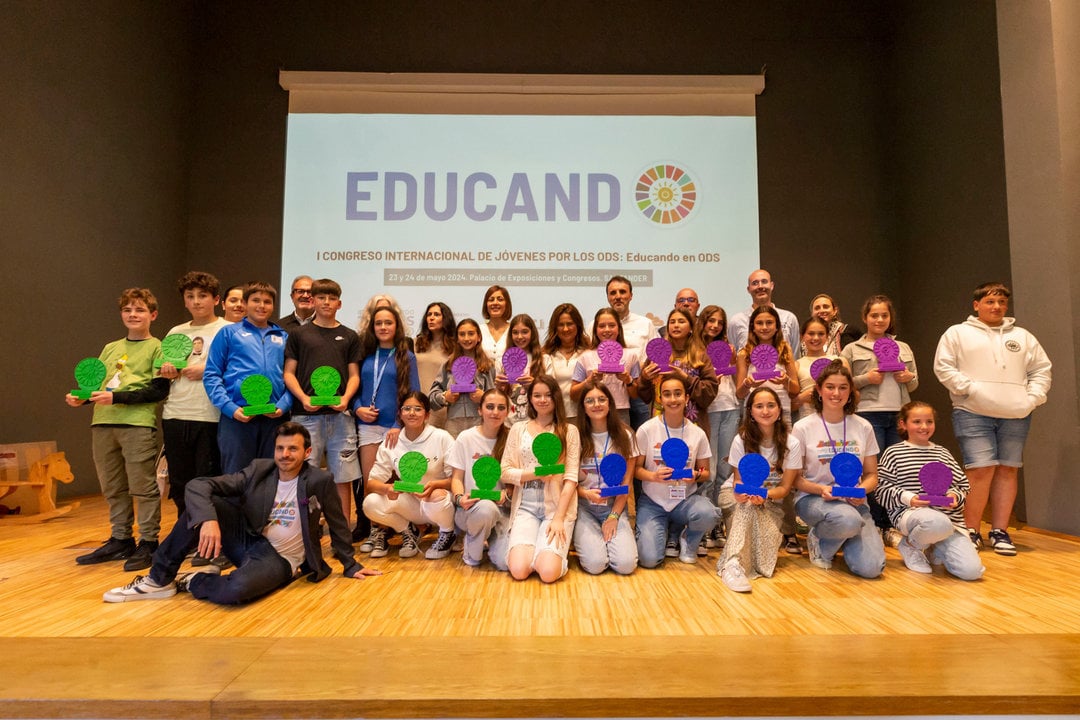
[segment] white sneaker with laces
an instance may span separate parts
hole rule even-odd
[[[724,584],[727,588],[735,592],[744,593],[752,592],[752,586],[744,571],[738,562],[728,562],[719,573]]]
[[[825,570],[830,570],[832,566],[832,562],[823,558],[820,548],[820,542],[817,536],[814,528],[809,528],[807,534],[807,548],[809,559],[812,565]]]
[[[932,574],[932,569],[931,565],[928,560],[924,551],[920,551],[911,544],[906,537],[902,537],[897,547],[907,568],[912,571],[924,574]]]
[[[147,576],[137,575],[132,582],[124,586],[111,589],[103,594],[103,601],[111,603],[117,603],[130,601],[164,599],[176,595],[176,587],[174,582],[163,586],[157,584]]]

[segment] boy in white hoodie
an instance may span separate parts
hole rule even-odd
[[[1017,491],[1017,478],[1032,411],[1046,401],[1051,382],[1051,362],[1037,339],[1029,332],[1016,326],[1014,318],[1005,316],[1011,291],[1002,283],[992,282],[981,285],[973,291],[973,314],[963,323],[951,326],[940,339],[935,356],[934,369],[939,381],[949,390],[953,406],[954,432],[960,445],[970,488],[964,510],[965,523],[974,546],[981,547],[980,522],[988,500],[991,507],[990,544],[999,555],[1016,555],[1016,549],[1006,529]]]

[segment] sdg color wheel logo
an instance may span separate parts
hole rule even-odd
[[[645,169],[638,177],[635,185],[634,198],[635,205],[646,219],[658,225],[669,227],[681,222],[691,215],[696,204],[698,192],[696,183],[691,175],[684,169],[673,164],[658,164]]]

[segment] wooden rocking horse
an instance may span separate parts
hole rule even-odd
[[[0,500],[24,486],[36,490],[38,510],[37,514],[27,515],[7,515],[0,518],[0,523],[20,524],[42,522],[67,514],[81,505],[78,501],[60,507],[56,506],[57,483],[71,483],[74,479],[71,468],[63,452],[57,452],[46,456],[30,466],[26,480],[12,481],[0,480]]]

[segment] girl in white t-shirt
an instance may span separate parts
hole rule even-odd
[[[379,446],[374,464],[365,482],[366,497],[363,502],[363,511],[372,522],[373,557],[386,555],[386,542],[374,536],[384,530],[376,525],[389,527],[402,534],[402,544],[398,555],[403,558],[415,556],[420,548],[414,525],[430,524],[439,526],[439,536],[424,556],[430,559],[440,559],[448,555],[454,542],[454,512],[449,492],[451,469],[445,462],[454,439],[445,430],[428,425],[430,406],[427,396],[418,390],[404,395],[398,411],[402,429],[396,443],[391,447],[385,442]],[[395,481],[413,479],[400,476],[399,461],[408,452],[419,452],[427,461],[427,470],[418,481],[424,488],[419,492],[400,492],[394,489]]]
[[[686,382],[679,376],[663,377],[657,390],[662,409],[661,414],[645,422],[636,432],[640,454],[634,475],[642,484],[642,493],[636,500],[639,565],[646,568],[655,568],[664,561],[669,531],[673,534],[680,531],[677,554],[680,561],[689,564],[697,564],[697,551],[701,538],[716,522],[715,507],[698,492],[698,484],[710,478],[709,461],[711,454],[708,438],[703,430],[685,418],[688,396]],[[688,451],[685,461],[673,468],[664,460],[664,444],[671,439],[681,439]],[[687,477],[672,479],[676,471],[689,471]]]
[[[811,563],[823,569],[830,569],[835,554],[843,547],[845,562],[853,574],[868,578],[878,577],[884,569],[885,557],[882,539],[874,524],[865,498],[834,497],[832,492],[835,482],[830,463],[840,453],[853,454],[861,463],[861,474],[856,484],[869,495],[877,486],[877,443],[873,429],[867,421],[854,414],[857,402],[851,372],[839,361],[833,361],[818,377],[812,401],[816,410],[814,414],[797,422],[792,431],[804,450],[803,472],[796,480],[797,495],[794,509],[809,527],[807,546]]]
[[[798,393],[798,374],[794,359],[794,351],[783,337],[779,315],[773,306],[762,306],[754,309],[750,316],[746,345],[738,351],[736,359],[737,370],[736,379],[736,393],[740,400],[744,399],[752,389],[766,383],[773,387],[781,401],[785,423],[791,426],[791,396]],[[765,368],[757,368],[753,363],[751,357],[755,348],[760,345],[770,345],[778,352],[775,367]],[[767,380],[754,380],[754,374],[758,371],[770,371],[775,369],[780,373],[777,377]]]
[[[602,381],[611,392],[615,403],[613,407],[626,425],[630,425],[630,397],[637,397],[637,381],[640,374],[640,365],[634,352],[626,348],[622,325],[617,313],[611,307],[604,307],[597,311],[594,317],[592,337],[593,348],[584,352],[579,359],[573,372],[570,394],[576,404],[584,392],[586,383],[594,379]],[[596,349],[602,341],[614,341],[619,343],[625,350],[621,359],[623,369],[620,373],[599,372],[600,359]]]
[[[617,454],[626,462],[626,469],[621,478],[623,487],[630,488],[638,453],[632,431],[616,411],[614,398],[608,386],[601,379],[595,378],[585,382],[579,398],[577,422],[581,444],[580,483],[578,487],[579,512],[574,531],[574,544],[582,569],[591,574],[598,574],[610,567],[616,574],[627,575],[637,567],[637,545],[627,512],[628,493],[604,498],[600,491],[608,485],[601,479],[601,468],[606,457]]]
[[[801,448],[797,439],[789,435],[781,417],[781,403],[775,391],[768,387],[758,387],[748,395],[743,421],[738,434],[732,443],[729,456],[736,485],[747,482],[738,469],[739,462],[748,454],[758,453],[768,462],[769,472],[760,485],[766,490],[766,497],[752,494],[734,493],[735,508],[724,551],[717,565],[718,572],[727,587],[736,592],[751,592],[749,579],[757,576],[772,577],[777,559],[777,550],[782,540],[781,525],[784,512],[781,502],[788,495],[802,465]]]
[[[479,459],[489,456],[500,462],[509,432],[505,424],[510,400],[502,390],[492,388],[485,391],[480,401],[481,425],[463,431],[452,446],[447,463],[452,469],[451,483],[456,525],[464,534],[462,561],[468,566],[475,567],[481,564],[486,543],[490,561],[499,570],[506,571],[507,533],[509,522],[509,505],[510,489],[500,481],[492,488],[500,492],[499,500],[470,498],[470,494],[478,487],[473,474],[473,467]]]

